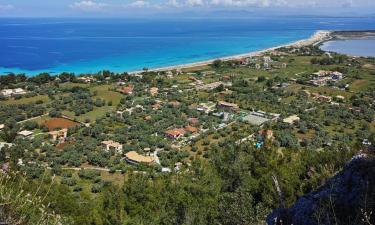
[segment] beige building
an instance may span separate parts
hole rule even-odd
[[[68,133],[68,129],[64,128],[66,129],[59,130],[57,131],[53,131],[49,132],[49,135],[52,141],[56,141],[59,140],[63,142],[64,142],[67,137]]]
[[[153,96],[154,96],[158,94],[158,90],[160,90],[156,87],[152,87],[152,89],[151,87],[149,91],[152,97]]]
[[[293,115],[291,116],[290,116],[284,119],[283,121],[284,123],[293,124],[299,121],[300,119],[297,115]]]
[[[106,141],[104,141],[101,143],[103,147],[104,147],[106,151],[114,150],[118,153],[121,154],[123,150],[123,145],[117,142],[110,140]]]
[[[240,109],[238,105],[237,104],[221,101],[217,104],[217,108],[223,109],[227,109],[231,110],[236,111]]]

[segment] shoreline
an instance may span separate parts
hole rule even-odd
[[[309,37],[310,38],[300,40],[287,44],[277,46],[257,51],[249,52],[250,53],[239,54],[231,56],[216,58],[193,63],[181,64],[180,65],[161,67],[152,69],[148,69],[148,71],[153,72],[158,72],[172,70],[179,70],[192,68],[196,67],[205,66],[212,64],[216,60],[228,61],[235,60],[239,60],[250,57],[261,56],[268,52],[284,47],[295,47],[297,48],[312,45],[316,45],[330,40],[333,38],[331,35],[334,31],[324,30],[319,30]],[[130,74],[138,74],[144,72],[143,70],[134,71],[128,72]]]
[[[171,66],[164,66],[153,68],[149,68],[148,71],[153,72],[157,72],[175,70],[192,69],[190,68],[205,66],[212,64],[216,60],[228,61],[235,60],[240,60],[246,58],[252,57],[261,56],[268,52],[273,51],[283,47],[295,47],[297,48],[310,45],[316,45],[334,39],[334,35],[331,34],[340,31],[322,30],[318,30],[309,37],[305,39],[298,40],[293,42],[272,47],[256,51],[228,56],[215,58],[210,59],[191,63],[179,64]],[[132,71],[128,71],[114,72],[117,73],[121,73],[126,72],[131,75],[138,74],[144,72],[144,70],[136,70]],[[103,70],[97,70],[99,71],[88,73],[77,73],[73,72],[76,76],[85,75],[91,75],[99,72]],[[9,72],[2,74],[4,75],[12,73],[16,74],[23,73],[28,73],[21,70],[17,72]],[[47,73],[53,75],[57,75],[63,72],[53,72],[43,71]],[[31,77],[44,72],[41,71],[31,74],[26,75]]]
[[[272,47],[256,51],[228,56],[209,59],[191,63],[179,64],[171,66],[165,66],[150,68],[148,68],[148,71],[153,72],[157,72],[175,70],[191,69],[192,68],[206,66],[212,64],[216,60],[228,61],[235,60],[240,60],[251,57],[257,57],[262,56],[267,53],[274,51],[280,48],[287,47],[293,47],[297,48],[312,45],[318,45],[326,42],[338,40],[366,39],[375,39],[375,30],[318,30],[309,37],[305,39],[298,40],[293,42]],[[0,76],[13,73],[18,74],[24,73],[31,77],[44,72],[48,73],[52,75],[57,75],[63,72],[44,71],[40,71],[33,73],[29,73],[25,71],[21,70],[20,71],[8,72],[4,72],[4,74],[0,74]],[[125,71],[114,72],[117,73],[122,73],[126,72],[131,75],[138,74],[144,72],[144,70],[137,70],[129,71],[123,70]],[[103,70],[96,71],[85,73],[67,72],[70,73],[75,73],[76,76],[85,75],[90,75],[95,74]],[[7,70],[5,67],[1,69]]]

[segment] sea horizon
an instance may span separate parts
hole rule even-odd
[[[64,72],[79,74],[89,74],[107,70],[118,73],[138,71],[144,68],[153,69],[182,65],[255,52],[309,38],[318,30],[351,30],[375,29],[375,18],[314,18],[301,17],[297,18],[280,17],[276,18],[261,17],[228,20],[208,18],[204,19],[181,19],[172,21],[168,19],[158,19],[151,21],[147,19],[115,19],[109,18],[104,20],[92,18],[39,18],[35,19],[15,18],[0,18],[0,39],[3,43],[0,47],[0,74],[23,73],[30,76],[45,72],[52,74],[58,74]]]

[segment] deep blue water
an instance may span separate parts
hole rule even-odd
[[[321,48],[326,51],[330,51],[334,52],[356,56],[360,56],[369,57],[367,56],[375,57],[375,39],[363,39],[359,40],[344,40],[330,41],[323,44]]]
[[[261,18],[234,19],[102,19],[16,19],[4,18],[0,19],[0,74],[11,72],[23,72],[30,75],[42,72],[58,73],[64,71],[68,72],[83,73],[97,72],[104,69],[118,72],[139,70],[145,67],[152,68],[189,63],[253,51],[288,43],[308,37],[317,30],[324,29],[342,30],[347,29],[375,29],[375,18],[289,18],[285,17],[271,18]]]

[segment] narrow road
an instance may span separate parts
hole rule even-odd
[[[62,167],[62,170],[70,170],[79,171],[83,169],[88,169],[101,171],[108,172],[110,171],[110,169],[98,167]],[[47,169],[51,170],[52,169],[51,167],[47,167]],[[116,172],[121,172],[121,170],[116,170]]]
[[[160,160],[158,156],[158,152],[161,150],[163,150],[158,148],[154,151],[153,156],[155,158],[155,162],[160,165],[161,165]]]
[[[17,124],[23,123],[28,121],[40,118],[44,116],[47,116],[49,114],[48,113],[35,117],[31,118],[21,121],[17,122]]]

